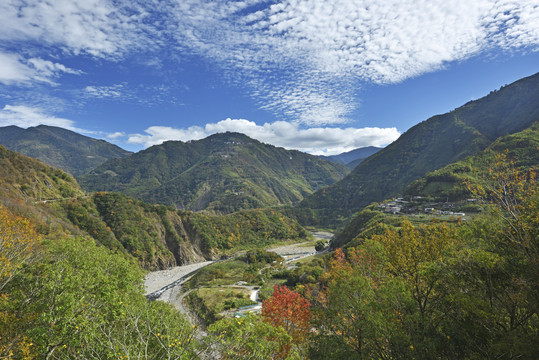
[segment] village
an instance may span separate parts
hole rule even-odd
[[[442,215],[456,217],[465,220],[465,215],[475,214],[479,213],[485,209],[482,204],[478,199],[472,198],[456,201],[440,201],[429,197],[415,196],[411,196],[406,198],[400,197],[382,202],[378,207],[385,213],[389,214],[418,215],[423,214],[440,216]]]

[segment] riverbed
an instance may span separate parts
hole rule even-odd
[[[188,278],[188,275],[193,273],[202,268],[215,262],[213,261],[207,261],[198,263],[180,266],[165,270],[150,272],[145,279],[145,287],[147,295],[163,290],[161,293],[157,293],[156,299],[166,300],[169,296],[160,297],[163,292],[164,295],[166,289],[167,295],[170,295],[168,289],[181,286],[183,280]],[[307,242],[299,243],[281,246],[267,249],[268,251],[272,251],[288,259],[295,259],[300,257],[304,257],[316,254],[313,241]],[[328,240],[332,237],[332,233],[322,232],[316,232],[312,234],[316,239],[323,240]]]

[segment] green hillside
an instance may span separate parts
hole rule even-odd
[[[346,167],[297,151],[291,151],[264,144],[238,133],[226,133],[213,135],[202,140],[189,142],[171,141],[147,149],[126,158],[111,160],[87,174],[78,178],[83,188],[92,191],[118,191],[145,201],[175,206],[180,209],[195,210],[207,209],[228,213],[242,209],[257,208],[293,203],[301,200],[307,195],[344,177],[348,171]]]
[[[394,215],[384,212],[376,203],[369,206],[353,216],[344,228],[335,237],[332,243],[333,247],[350,246],[356,246],[374,234],[381,234],[390,226],[395,226],[405,218],[415,223],[420,222],[429,222],[442,217],[438,215],[425,215],[423,209],[427,207],[434,207],[441,210],[446,207],[454,212],[474,213],[483,208],[485,204],[465,201],[475,196],[469,191],[469,184],[478,185],[483,185],[484,179],[489,178],[489,172],[497,161],[497,156],[504,155],[507,163],[524,171],[539,171],[539,121],[526,130],[513,134],[501,137],[484,150],[477,154],[451,164],[427,174],[407,187],[404,198],[408,200],[401,204],[401,209],[398,214]],[[451,217],[456,220],[457,216]]]
[[[87,137],[66,129],[50,126],[41,125],[24,129],[14,126],[0,127],[0,143],[9,149],[38,159],[52,166],[59,168],[76,176],[83,174],[96,167],[109,159],[128,156],[129,152],[105,141]]]
[[[539,73],[501,88],[478,100],[470,102],[461,107],[443,115],[435,116],[411,128],[392,144],[368,158],[355,168],[349,175],[339,182],[308,197],[301,203],[300,207],[314,209],[330,209],[324,212],[338,211],[341,216],[355,212],[369,204],[403,192],[407,185],[430,172],[479,152],[487,147],[499,137],[524,130],[539,119]]]
[[[151,205],[119,193],[100,192],[88,195],[83,192],[72,175],[44,164],[37,160],[8,150],[0,145],[0,166],[3,170],[0,174],[0,203],[14,213],[30,219],[35,223],[39,232],[48,238],[64,237],[73,235],[91,237],[100,244],[137,260],[141,267],[152,270],[169,268],[176,265],[187,264],[217,257],[230,250],[306,238],[306,232],[298,223],[272,210],[250,210],[225,216],[180,212],[162,205]]]
[[[27,200],[42,200],[82,196],[83,193],[73,176],[59,169],[56,169],[37,160],[8,150],[3,146],[0,145],[0,167],[2,170],[0,173],[0,198],[4,199],[9,198],[18,199],[22,201]]]
[[[497,155],[505,153],[507,158],[515,161],[515,165],[525,170],[530,169],[539,170],[539,121],[526,130],[499,138],[483,151],[478,154],[428,173],[422,178],[409,185],[404,193],[408,195],[417,195],[445,199],[452,201],[457,201],[471,196],[466,186],[466,182],[476,182],[478,178],[484,177],[488,173],[490,166],[494,162]]]

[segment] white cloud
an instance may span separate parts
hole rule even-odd
[[[131,48],[149,47],[151,43],[146,41],[152,33],[144,23],[148,13],[133,1],[87,0],[83,1],[61,0],[48,1],[32,0],[8,0],[0,2],[0,40],[15,41],[37,41],[41,43],[61,47],[65,52],[76,55],[83,53],[98,57],[118,58]]]
[[[66,55],[75,56],[82,55],[119,61],[131,54],[138,55],[160,49],[181,58],[186,53],[202,56],[221,66],[227,80],[250,92],[260,107],[310,126],[346,123],[358,105],[356,93],[362,82],[393,83],[443,68],[454,62],[467,59],[483,52],[501,48],[507,51],[539,51],[539,3],[535,0],[346,0],[332,1],[310,0],[249,0],[235,1],[189,0],[148,1],[138,0],[91,0],[79,1],[5,0],[0,3],[0,41],[12,48],[21,48],[20,55],[0,54],[0,83],[15,84],[37,81],[53,83],[60,74],[76,72],[59,64],[38,58],[26,59],[21,55],[24,50],[30,53],[52,50],[55,56]],[[110,87],[88,86],[86,93],[93,96],[116,98],[121,91]],[[160,64],[149,56],[145,64]]]
[[[75,127],[73,121],[68,119],[55,117],[56,116],[47,115],[42,109],[20,105],[15,106],[9,105],[5,105],[4,107],[0,112],[0,126],[14,125],[25,128],[41,125],[40,124],[60,127],[76,131],[81,131]]]
[[[443,68],[452,62],[463,60],[494,48],[501,48],[507,51],[524,50],[539,51],[539,3],[535,0],[383,0],[349,0],[333,1],[305,0],[216,2],[209,0],[182,0],[174,9],[176,20],[176,37],[185,48],[219,62],[229,74],[229,79],[242,85],[249,84],[253,90],[252,94],[264,108],[288,115],[308,125],[345,123],[349,114],[359,105],[354,100],[358,82],[393,83]]]
[[[87,86],[84,90],[86,94],[93,97],[104,98],[118,98],[122,96],[122,92],[124,87],[122,84],[117,84],[110,86]]]
[[[323,127],[302,129],[297,124],[281,121],[259,125],[251,121],[243,119],[228,119],[213,123],[208,123],[204,127],[194,126],[185,129],[181,129],[163,126],[152,126],[145,130],[145,134],[133,134],[129,136],[128,143],[142,144],[146,147],[158,144],[168,140],[178,140],[185,141],[202,139],[212,134],[226,132],[240,132],[260,141],[289,149],[295,149],[317,155],[332,155],[352,150],[356,148],[368,146],[384,146],[396,140],[400,135],[396,128],[339,128]]]
[[[0,127],[12,125],[24,128],[33,127],[40,125],[56,126],[89,136],[101,138],[107,138],[112,140],[127,136],[124,132],[116,132],[112,134],[100,131],[95,131],[78,128],[73,120],[59,117],[49,114],[48,111],[39,107],[22,105],[5,105],[4,108],[0,109]]]
[[[108,134],[106,137],[109,139],[114,140],[119,138],[127,136],[126,135],[126,133],[122,132],[115,132],[111,134]]]
[[[53,79],[63,73],[76,74],[80,74],[81,72],[67,67],[62,64],[56,63],[38,58],[31,58],[27,60],[19,55],[11,53],[0,52],[0,83],[8,85],[12,84],[29,83],[33,81],[42,82],[54,85]]]

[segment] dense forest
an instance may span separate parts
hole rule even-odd
[[[111,191],[120,192],[147,202],[168,205],[179,209],[197,211],[206,209],[226,213],[242,210],[296,203],[315,191],[342,179],[350,170],[345,166],[328,161],[319,157],[262,143],[243,134],[227,132],[213,135],[201,140],[187,142],[171,141],[156,145],[125,158],[112,159],[86,174],[77,178],[84,189],[90,191]]]

